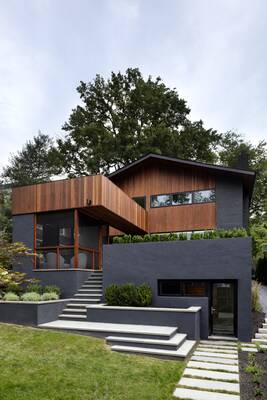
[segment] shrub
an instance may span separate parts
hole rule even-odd
[[[21,297],[21,300],[26,302],[27,301],[37,302],[41,300],[41,295],[39,293],[35,292],[28,292],[24,293]]]
[[[188,238],[186,233],[180,233],[178,237],[179,237],[179,240],[187,240]]]
[[[35,283],[31,283],[27,286],[26,291],[27,292],[31,292],[32,294],[32,292],[36,293],[41,294],[43,290],[43,287],[39,284]]]
[[[146,242],[150,242],[151,240],[151,235],[150,234],[146,234],[143,236],[143,240]]]
[[[261,311],[260,296],[260,290],[261,286],[258,282],[254,281],[252,283],[252,292],[251,303],[251,307],[252,311]]]
[[[193,232],[190,239],[193,240],[198,240],[202,238],[204,236],[202,234],[197,232]]]
[[[257,261],[255,275],[255,279],[259,282],[265,285],[267,285],[267,257],[265,254],[264,257],[258,259]]]
[[[118,300],[119,304],[117,305],[126,306],[135,306],[137,305],[138,297],[137,289],[135,285],[131,283],[127,283],[125,284],[120,286],[119,291],[119,295]]]
[[[106,288],[105,295],[105,301],[108,305],[113,306],[134,306],[139,307],[137,306],[143,307],[151,305],[152,299],[152,291],[148,284],[144,284],[137,286],[131,283],[126,284],[122,285],[113,284]]]
[[[144,283],[143,284],[137,287],[138,297],[138,306],[142,307],[146,307],[151,305],[152,303],[152,290],[150,286],[148,284]]]
[[[143,237],[139,235],[136,235],[132,236],[131,240],[133,243],[142,242],[143,241]]]
[[[3,300],[8,301],[19,301],[19,296],[15,293],[12,292],[8,292],[4,295]]]
[[[58,300],[59,298],[59,297],[58,293],[50,291],[51,292],[44,292],[41,297],[42,302],[43,301]]]
[[[12,283],[9,283],[6,289],[7,294],[9,292],[10,292],[14,293],[19,296],[22,292],[22,288],[20,284],[15,282],[10,282]]]
[[[45,294],[46,293],[55,293],[58,295],[58,299],[59,298],[61,294],[61,290],[58,286],[54,285],[48,285],[46,286],[45,286],[43,290]]]
[[[106,288],[105,293],[105,301],[108,305],[113,306],[118,305],[119,293],[120,288],[119,287],[117,284],[112,284]]]

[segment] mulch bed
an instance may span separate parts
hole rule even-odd
[[[240,351],[239,354],[240,383],[241,400],[255,400],[253,399],[262,400],[267,400],[267,350],[263,353],[248,353]],[[248,362],[249,354],[255,354],[255,361],[258,366],[262,369],[263,373],[260,379],[260,385],[253,383],[253,377],[251,373],[244,372]],[[253,327],[252,332],[252,336],[253,338],[260,327],[261,327],[265,317],[264,313],[256,312],[252,314]],[[262,396],[255,396],[256,389],[257,387],[261,389],[262,393]]]

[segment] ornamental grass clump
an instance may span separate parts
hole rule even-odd
[[[28,292],[24,293],[21,297],[21,300],[27,302],[25,301],[37,302],[41,301],[41,295],[35,292]]]
[[[46,301],[57,300],[59,299],[59,295],[55,292],[46,292],[44,293],[43,293],[41,297],[41,301]]]
[[[3,296],[3,300],[6,301],[19,301],[20,299],[18,295],[12,292],[8,292]]]
[[[261,311],[260,296],[261,284],[255,281],[253,281],[252,284],[251,302],[251,307],[252,311],[257,312]]]

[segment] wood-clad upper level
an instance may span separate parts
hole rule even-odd
[[[102,223],[111,225],[128,233],[143,233],[147,232],[147,212],[135,202],[124,192],[107,178],[101,175],[95,175],[63,180],[40,184],[14,188],[12,192],[12,211],[13,215],[22,214],[46,212],[81,208]]]
[[[215,179],[213,174],[200,170],[197,171],[193,169],[180,167],[176,168],[158,163],[141,166],[136,170],[122,176],[114,177],[112,181],[131,197],[146,197],[146,209],[148,213],[148,232],[161,232],[182,231],[211,229],[216,227],[216,203],[193,204],[152,208],[150,203],[151,201],[151,195],[189,192],[199,190],[215,188]],[[110,230],[110,235],[119,234],[114,230]]]

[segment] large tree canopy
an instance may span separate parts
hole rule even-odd
[[[176,89],[168,89],[159,77],[154,80],[150,77],[145,80],[138,69],[127,69],[125,75],[112,73],[111,78],[106,80],[98,74],[92,83],[81,83],[77,89],[84,104],[73,110],[68,121],[62,128],[67,132],[66,136],[58,141],[59,152],[62,162],[64,159],[64,170],[70,176],[76,176],[81,174],[102,172],[107,173],[137,159],[148,152],[152,152],[203,161],[214,162],[216,158],[215,149],[219,142],[221,136],[213,129],[206,130],[201,120],[193,123],[188,119],[190,111],[185,100],[181,99]]]
[[[56,175],[61,169],[57,164],[57,155],[53,144],[53,140],[47,135],[40,133],[34,137],[32,141],[27,141],[21,150],[16,154],[11,156],[9,163],[4,169],[2,175],[6,182],[13,184],[15,186],[25,185],[43,182],[50,180],[51,176]]]

